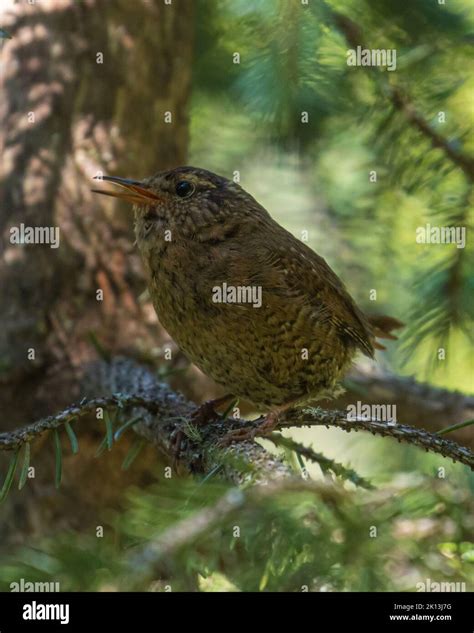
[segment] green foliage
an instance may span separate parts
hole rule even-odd
[[[468,387],[468,346],[472,344],[472,297],[473,259],[454,244],[418,244],[415,238],[416,228],[427,224],[470,228],[468,211],[472,202],[472,179],[453,155],[473,161],[474,139],[469,108],[472,90],[469,80],[473,20],[468,0],[457,0],[443,6],[429,0],[415,0],[402,6],[397,0],[331,0],[302,5],[300,0],[216,2],[204,1],[198,22],[198,50],[193,98],[191,161],[228,174],[240,169],[244,187],[263,191],[259,198],[272,212],[281,202],[282,190],[277,184],[274,193],[261,187],[265,164],[273,163],[282,169],[272,180],[284,186],[292,169],[297,169],[304,182],[313,188],[293,200],[280,219],[287,225],[311,229],[313,246],[339,270],[358,300],[370,311],[395,314],[407,324],[400,344],[388,351],[394,368],[449,387]],[[346,65],[346,52],[356,41],[369,48],[397,50],[397,72]],[[396,105],[400,94],[409,102],[408,110]],[[425,130],[409,116],[413,111],[424,122]],[[314,210],[305,217],[297,212],[306,205]],[[368,302],[370,289],[377,290],[377,302]],[[240,52],[240,64],[232,64],[233,52]],[[371,170],[377,171],[377,182],[368,181]],[[321,195],[324,199],[324,211],[316,212]],[[437,357],[440,346],[447,351],[444,359]],[[302,112],[308,112],[308,123],[302,123]],[[433,144],[432,132],[442,141]],[[340,14],[347,20],[341,26]]]
[[[264,487],[243,491],[241,502],[230,512],[205,523],[206,512],[211,511],[231,489],[215,477],[204,482],[179,479],[162,480],[145,491],[130,489],[124,511],[104,514],[104,538],[81,534],[61,534],[44,540],[34,548],[23,547],[2,558],[0,568],[0,588],[5,590],[13,580],[23,578],[33,581],[59,582],[61,590],[164,590],[167,584],[175,591],[190,588],[212,590],[224,583],[228,590],[261,591],[347,590],[352,591],[415,590],[416,583],[430,578],[471,583],[474,579],[472,556],[474,545],[469,539],[473,500],[460,480],[450,482],[412,476],[386,482],[384,490],[355,492],[332,486],[284,485],[272,489]],[[143,564],[140,554],[152,542],[164,543],[151,568]],[[199,516],[203,528],[183,538],[183,525],[197,525],[189,520]]]

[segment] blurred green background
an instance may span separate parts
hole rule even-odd
[[[297,0],[214,2],[203,0],[198,4],[198,34],[191,106],[190,162],[229,176],[239,170],[242,184],[283,224],[298,236],[307,229],[311,246],[328,260],[361,304],[375,312],[393,314],[408,324],[401,341],[380,357],[397,371],[453,389],[472,391],[472,363],[473,267],[467,250],[451,245],[416,244],[416,226],[468,226],[472,219],[472,158],[470,179],[443,151],[432,144],[393,104],[391,89],[404,91],[427,124],[458,152],[471,156],[474,149],[473,122],[472,28],[474,17],[472,3],[462,0],[450,2],[448,7],[426,0],[401,4],[395,1],[309,2],[307,7]],[[341,30],[334,27],[334,14],[340,11],[358,26],[368,49],[397,49],[396,72],[346,66],[346,52],[350,47]],[[437,360],[438,348],[446,348],[446,360]],[[377,290],[377,301],[370,305],[369,290]],[[233,52],[240,52],[240,64],[231,64]],[[309,123],[301,123],[301,112],[308,112]],[[371,170],[377,171],[377,183],[369,180]],[[445,112],[445,123],[438,122],[438,112]]]

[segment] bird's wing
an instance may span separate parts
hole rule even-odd
[[[264,292],[281,295],[310,306],[319,321],[332,323],[343,338],[348,338],[365,354],[372,358],[374,354],[374,338],[372,328],[367,318],[354,302],[339,277],[334,273],[325,260],[288,232],[282,246],[282,240],[272,236],[254,251],[258,265],[254,266],[254,282],[263,281]]]
[[[268,301],[275,310],[282,310],[292,302],[310,312],[315,321],[332,325],[342,338],[348,339],[370,357],[374,356],[374,338],[370,323],[355,303],[336,274],[331,269],[325,260],[275,222],[268,216],[263,219],[263,226],[240,227],[235,233],[219,240],[215,234],[212,241],[203,246],[200,260],[202,295],[209,296],[209,288],[225,281],[230,285],[255,286],[262,288],[264,305]],[[236,304],[243,318],[250,318],[254,311],[248,304]],[[219,313],[219,306],[213,305],[214,309]]]

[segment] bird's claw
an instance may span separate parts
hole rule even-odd
[[[217,413],[214,408],[215,404],[215,401],[209,400],[200,405],[193,413],[191,416],[191,421],[193,424],[202,426],[212,421],[216,420],[220,418],[220,414]]]
[[[252,426],[251,428],[244,428],[231,430],[220,439],[217,444],[220,449],[228,446],[231,444],[246,441],[254,441],[256,437],[265,437],[274,431],[278,424],[279,420],[279,412],[271,412],[266,415],[262,422],[256,426]]]
[[[214,400],[208,400],[198,406],[190,416],[190,423],[196,426],[203,426],[211,422],[221,418],[220,414],[215,411],[215,406],[218,406],[226,402],[234,396],[230,394]],[[174,470],[177,470],[182,447],[187,436],[185,432],[182,428],[178,428],[171,447],[172,457],[172,466]]]
[[[258,428],[243,428],[241,429],[235,429],[230,431],[223,436],[217,443],[217,448],[227,448],[230,444],[235,443],[247,441],[253,441],[257,434]]]

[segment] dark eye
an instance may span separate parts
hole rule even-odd
[[[176,194],[181,197],[187,197],[191,195],[194,191],[194,185],[187,181],[181,181],[177,183],[176,188]]]

